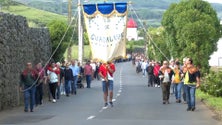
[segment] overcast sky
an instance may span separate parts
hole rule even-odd
[[[212,3],[221,3],[222,5],[222,0],[204,0],[209,2]]]

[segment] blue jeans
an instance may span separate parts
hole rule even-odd
[[[87,88],[90,88],[91,86],[91,75],[86,75]]]
[[[65,87],[64,83],[60,83],[60,91],[61,93],[65,93]]]
[[[184,82],[181,82],[182,86],[182,93],[183,99],[186,103],[186,94]]]
[[[108,83],[104,81],[102,81],[102,85],[103,91],[104,93],[109,91],[113,91],[113,88],[114,84],[113,80],[108,80]]]
[[[24,97],[25,109],[23,110],[28,111],[28,108],[30,104],[30,110],[32,111],[34,107],[35,103],[35,95],[36,87],[34,86],[30,88],[27,86],[26,86],[23,88],[27,91],[24,91]]]
[[[66,95],[69,95],[70,93],[71,85],[72,81],[70,80],[65,80],[65,89]]]
[[[76,92],[77,88],[77,86],[78,76],[74,76],[74,79],[71,84],[71,93],[74,94]]]
[[[191,109],[191,108],[195,108],[195,93],[196,89],[195,85],[185,85],[186,100],[187,104],[188,104],[188,108]]]
[[[144,76],[146,76],[146,69],[142,69],[143,75]]]
[[[175,90],[175,96],[177,100],[181,100],[181,90],[183,86],[184,85],[180,82],[181,83],[174,84]]]

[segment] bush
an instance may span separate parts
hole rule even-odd
[[[207,74],[203,80],[203,83],[201,87],[201,90],[206,93],[213,96],[218,97],[222,97],[222,71],[214,72],[216,71],[212,71],[208,74]]]

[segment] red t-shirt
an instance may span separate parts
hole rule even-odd
[[[99,73],[100,73],[105,77],[107,77],[107,68],[105,64],[102,64],[99,68]]]
[[[115,66],[112,62],[111,64],[108,64],[113,71],[113,73],[112,73],[108,70],[109,73],[112,78],[113,76],[114,71],[115,73]]]
[[[100,73],[105,77],[107,77],[107,73],[109,72],[110,76],[113,77],[113,74],[115,71],[115,66],[112,62],[111,64],[108,64],[113,71],[113,73],[111,73],[108,69],[106,65],[107,64],[102,64],[99,68],[99,73]]]

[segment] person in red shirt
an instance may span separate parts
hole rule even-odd
[[[93,70],[91,64],[90,66],[90,61],[88,61],[85,66],[84,69],[84,75],[86,76],[87,88],[91,88],[91,81],[92,77],[91,79],[93,72]]]
[[[24,92],[24,101],[25,107],[24,111],[27,112],[28,112],[28,107],[30,108],[30,112],[33,112],[34,107],[35,103],[35,92],[36,88],[35,85],[38,77],[38,73],[36,72],[32,66],[32,63],[30,62],[29,61],[26,65],[26,67],[21,74],[20,79],[20,91],[23,92]]]
[[[59,87],[60,83],[60,69],[56,66],[55,62],[51,62],[51,64],[47,69],[48,78],[49,82],[49,87],[51,94],[53,98],[52,102],[55,103],[56,101],[56,89],[58,85]]]
[[[105,107],[109,106],[108,105],[108,95],[109,97],[109,103],[111,106],[112,108],[113,106],[113,101],[112,103],[113,95],[113,82],[114,78],[113,75],[115,71],[115,66],[112,62],[109,61],[106,63],[101,64],[100,68],[99,66],[99,72],[100,78],[101,76],[103,90],[104,96]]]
[[[155,87],[160,87],[160,80],[158,75],[160,68],[161,67],[159,62],[156,62],[154,68],[154,79]]]

